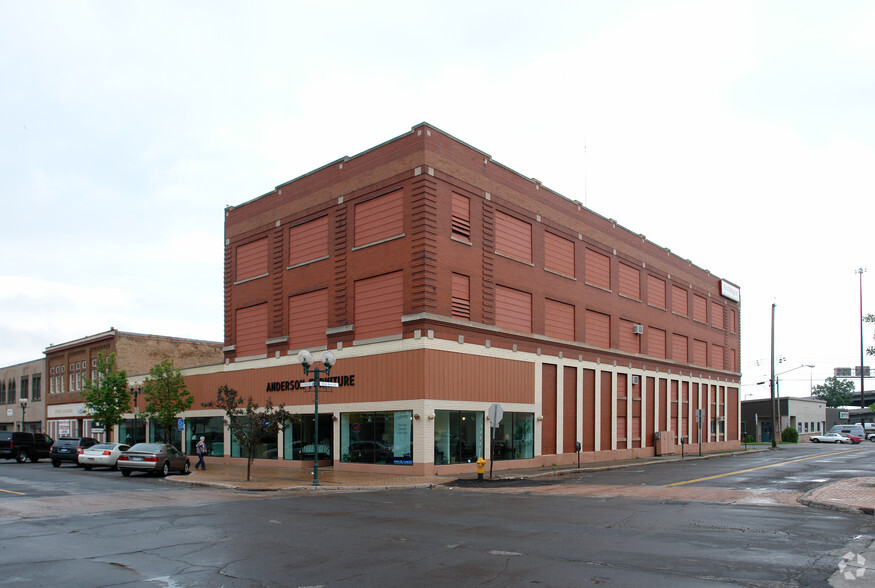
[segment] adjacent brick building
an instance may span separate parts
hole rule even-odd
[[[221,343],[125,332],[112,328],[107,331],[57,345],[50,345],[45,351],[44,370],[47,375],[45,384],[46,398],[46,432],[54,438],[61,436],[92,436],[92,423],[84,408],[82,395],[87,379],[96,379],[98,354],[116,353],[117,369],[126,371],[129,376],[148,374],[149,369],[166,358],[173,359],[175,367],[182,368],[222,363]]]
[[[0,430],[42,432],[45,421],[45,359],[41,359],[0,368]]]
[[[480,456],[495,455],[497,468],[576,462],[579,442],[582,461],[619,459],[675,450],[672,442],[698,443],[697,409],[705,418],[703,443],[708,450],[739,446],[740,293],[738,287],[670,251],[493,160],[489,155],[424,123],[401,136],[353,157],[344,157],[243,204],[225,208],[225,334],[223,367],[189,370],[187,382],[199,402],[214,399],[217,386],[228,385],[260,402],[285,403],[297,416],[289,431],[265,442],[258,457],[305,468],[315,453],[339,469],[410,468],[419,473],[465,469]],[[295,354],[303,349],[329,349],[339,358],[331,374],[340,385],[320,395],[320,439],[313,440],[313,398]],[[194,410],[187,414],[193,430],[210,432],[216,456],[238,457],[218,412]],[[504,410],[494,438],[487,410],[496,403]]]

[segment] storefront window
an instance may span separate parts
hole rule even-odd
[[[174,421],[174,427],[168,430],[154,420],[150,420],[149,435],[149,442],[154,443],[164,443],[172,445],[177,448],[180,448],[181,444],[181,433],[175,425],[177,424]],[[144,442],[144,439],[140,439],[140,442]]]
[[[119,438],[120,442],[128,445],[132,445],[137,442],[146,442],[146,423],[144,419],[138,418],[136,421],[136,428],[134,419],[128,419],[120,424],[119,433]]]
[[[437,410],[435,414],[435,427],[434,440],[436,465],[476,462],[484,454],[484,413],[469,411],[445,411]]]
[[[287,427],[284,432],[284,460],[314,460],[314,435],[315,431],[313,414],[304,414],[302,415],[294,415],[286,423]],[[319,441],[318,445],[319,459],[333,459],[332,451],[333,447],[333,426],[331,414],[319,414]]]
[[[526,459],[534,457],[534,415],[530,413],[511,413],[505,412],[501,421],[495,432],[493,444],[494,460]]]
[[[187,444],[186,449],[187,454],[192,455],[196,455],[196,446],[201,436],[205,437],[205,442],[207,449],[206,455],[211,456],[217,456],[221,457],[224,453],[224,421],[223,417],[218,416],[216,417],[202,417],[186,419]]]
[[[278,438],[275,433],[274,435],[263,436],[254,448],[254,458],[259,459],[277,459]],[[248,457],[245,449],[241,445],[238,439],[231,433],[231,457]]]
[[[341,415],[341,454],[343,462],[412,465],[413,444],[412,439],[412,411],[395,411],[390,412],[346,413]]]

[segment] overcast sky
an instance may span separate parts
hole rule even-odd
[[[41,358],[46,346],[115,328],[127,331],[221,341],[223,337],[223,209],[268,192],[278,185],[345,155],[354,155],[427,121],[503,163],[741,287],[743,398],[766,396],[769,358],[771,306],[775,302],[777,373],[814,363],[781,376],[781,395],[803,395],[839,368],[860,364],[860,283],[856,268],[868,268],[862,279],[864,313],[875,312],[873,241],[875,165],[875,2],[841,1],[450,2],[220,2],[0,1],[0,361],[0,367]],[[875,344],[867,327],[865,345]]]

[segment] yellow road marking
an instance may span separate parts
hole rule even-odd
[[[0,489],[0,492],[11,493],[9,494],[25,495],[25,493],[14,491],[2,489]]]
[[[863,449],[851,449],[847,450],[823,455],[812,456],[790,460],[773,464],[755,467],[706,477],[667,484],[667,487],[677,486],[710,480],[733,475],[745,473],[768,468],[776,467],[791,463],[813,459],[827,458],[836,455],[860,451]]]

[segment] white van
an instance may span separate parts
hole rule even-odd
[[[835,425],[827,432],[833,433],[833,432],[845,435],[849,434],[857,436],[863,439],[867,438],[862,424],[858,423],[851,423],[853,424]]]

